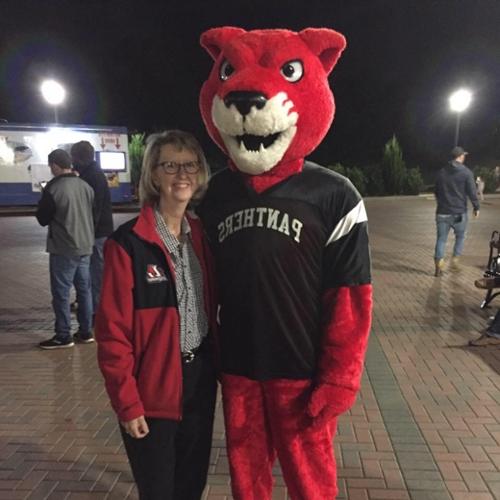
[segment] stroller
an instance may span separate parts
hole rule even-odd
[[[500,235],[499,231],[493,231],[489,243],[490,248],[488,262],[483,275],[483,279],[475,282],[476,287],[480,288],[487,289],[486,295],[480,306],[482,309],[488,306],[493,299],[500,294],[500,291],[493,293],[494,288],[500,288]]]

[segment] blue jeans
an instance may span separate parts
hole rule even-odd
[[[70,292],[73,285],[75,286],[78,304],[77,317],[79,325],[79,331],[85,334],[91,332],[92,326],[92,302],[90,272],[90,256],[69,256],[50,254],[49,263],[50,281],[52,297],[52,304],[55,315],[55,333],[57,338],[61,340],[67,340],[71,338]]]
[[[436,214],[437,238],[434,257],[437,261],[444,258],[445,249],[449,231],[452,227],[455,235],[455,242],[453,250],[453,256],[459,256],[462,254],[465,240],[468,217],[467,213],[454,215],[442,214]]]
[[[93,311],[96,312],[98,307],[100,297],[100,293],[102,285],[102,280],[104,264],[104,257],[103,252],[104,244],[107,238],[108,237],[102,237],[100,238],[96,238],[93,248],[93,252],[90,261],[91,286],[92,292],[92,297]]]

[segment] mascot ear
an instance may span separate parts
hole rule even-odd
[[[215,28],[208,30],[201,35],[200,42],[201,46],[206,49],[212,58],[216,60],[222,50],[222,47],[228,42],[235,37],[246,32],[244,29],[235,27],[222,27],[218,28]]]
[[[300,37],[314,54],[319,58],[327,74],[331,72],[345,47],[346,47],[346,40],[343,35],[333,30],[324,28],[307,28],[298,33]]]

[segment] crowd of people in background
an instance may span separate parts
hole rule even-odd
[[[93,342],[93,324],[98,305],[104,264],[103,253],[104,242],[113,230],[111,198],[106,176],[94,160],[95,148],[87,141],[80,141],[72,146],[71,155],[61,149],[53,150],[48,157],[48,162],[53,178],[43,189],[36,213],[37,220],[43,226],[48,226],[47,242],[46,249],[49,254],[49,268],[52,303],[55,316],[54,337],[39,343],[41,349],[56,349],[72,347],[75,342],[87,344]],[[71,334],[71,294],[73,286],[76,290],[78,330],[75,334]]]

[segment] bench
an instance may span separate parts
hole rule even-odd
[[[475,286],[478,288],[487,290],[486,295],[480,306],[482,309],[488,306],[493,299],[500,294],[500,291],[494,292],[494,289],[500,288],[500,235],[499,231],[493,231],[489,243],[489,256],[486,268],[483,275],[483,278],[475,281]]]

